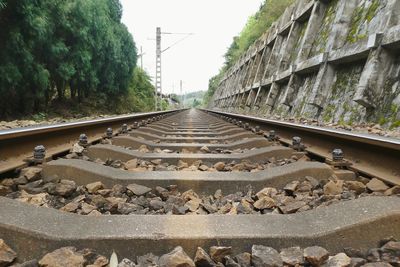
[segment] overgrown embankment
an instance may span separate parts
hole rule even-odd
[[[230,46],[224,56],[225,61],[219,72],[209,80],[209,85],[207,93],[205,94],[203,104],[207,105],[214,93],[227,70],[235,64],[235,63],[258,38],[269,29],[272,24],[280,17],[288,6],[294,2],[294,0],[265,0],[256,14],[250,16],[245,26],[242,30],[239,35],[234,37]]]
[[[0,118],[4,119],[39,114],[47,114],[61,110],[66,106],[77,112],[106,111],[113,113],[148,110],[153,109],[152,98],[153,87],[147,74],[139,69],[135,70],[137,53],[134,41],[125,25],[121,23],[122,7],[119,0],[52,0],[32,1],[24,0],[18,1],[0,0]]]

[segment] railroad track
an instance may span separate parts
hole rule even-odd
[[[138,259],[139,266],[184,266],[224,266],[273,266],[303,264],[321,265],[327,261],[329,266],[348,266],[363,257],[369,261],[385,261],[395,265],[399,263],[400,243],[390,242],[378,250],[370,250],[389,238],[400,239],[399,143],[389,139],[369,139],[365,136],[348,136],[329,130],[281,124],[277,122],[222,112],[194,109],[177,112],[151,113],[105,121],[66,125],[45,129],[29,130],[0,133],[0,142],[9,146],[20,144],[13,153],[11,147],[2,146],[0,170],[4,174],[0,184],[0,238],[18,254],[17,260],[21,262],[33,259],[41,259],[41,265],[49,266],[43,256],[55,250],[53,260],[60,260],[59,249],[68,246],[95,249],[97,253],[109,256],[114,250],[119,258]],[[39,149],[33,159],[27,147],[43,144],[52,148],[45,154]],[[356,153],[378,153],[380,161]],[[369,165],[383,160],[388,169]],[[328,254],[321,247],[327,249],[333,258],[328,260]],[[165,255],[159,259],[148,254]],[[180,245],[187,255],[179,249],[173,249]],[[7,153],[12,153],[12,159],[6,157]],[[69,249],[70,254],[81,253]],[[15,177],[9,177],[16,168]],[[105,266],[104,262],[95,266]]]

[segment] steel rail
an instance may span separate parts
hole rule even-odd
[[[66,152],[76,143],[81,133],[85,133],[88,137],[88,142],[92,143],[100,140],[108,127],[114,128],[114,132],[118,129],[125,123],[129,124],[139,120],[150,118],[154,116],[172,113],[178,110],[172,110],[170,111],[139,113],[131,115],[117,116],[113,117],[56,124],[9,129],[0,131],[0,174],[22,167],[27,165],[26,159],[32,156],[33,150],[36,145],[44,145],[46,149],[46,159],[50,159],[55,155]]]
[[[374,135],[348,132],[348,131],[305,125],[262,118],[240,114],[224,112],[216,110],[202,109],[206,112],[231,117],[249,124],[253,127],[257,125],[264,131],[275,130],[282,144],[291,145],[293,136],[300,136],[306,147],[306,152],[325,159],[332,159],[331,153],[334,148],[341,148],[344,152],[346,160],[350,161],[353,164],[348,168],[369,177],[376,177],[388,183],[396,185],[400,185],[400,140],[395,138],[383,137]]]

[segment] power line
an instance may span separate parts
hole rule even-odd
[[[162,101],[162,77],[161,58],[161,54],[186,39],[190,36],[194,34],[195,33],[179,33],[165,32],[161,32],[161,28],[157,26],[156,31],[156,67],[155,88],[155,106],[156,110],[162,110],[161,99]],[[161,35],[163,34],[174,35],[185,35],[185,36],[163,50],[161,48]],[[160,101],[158,101],[158,94],[160,94]]]

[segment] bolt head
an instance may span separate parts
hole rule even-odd
[[[39,146],[35,146],[34,151],[37,152],[45,152],[45,147],[42,145],[37,145]]]
[[[37,145],[39,146],[35,146],[33,153],[33,158],[36,160],[43,160],[45,158],[46,150],[45,152],[45,147],[42,145]]]
[[[292,138],[292,143],[293,145],[297,145],[301,144],[302,139],[301,138],[301,137],[296,136]]]
[[[106,136],[109,138],[111,138],[113,133],[113,129],[111,128],[107,128],[106,132]]]
[[[333,150],[332,153],[332,157],[334,161],[340,161],[344,159],[344,154],[342,150],[343,149],[337,148]]]
[[[79,140],[78,144],[82,146],[83,146],[87,145],[88,141],[88,138],[86,134],[82,133],[81,135],[80,133]]]

